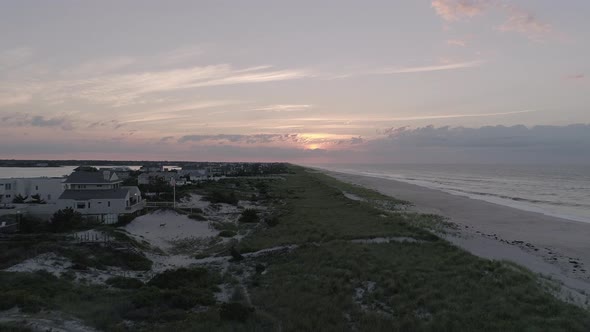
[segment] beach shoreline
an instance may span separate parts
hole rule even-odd
[[[495,260],[505,260],[514,262],[561,284],[573,294],[563,295],[573,302],[584,305],[590,293],[590,224],[546,215],[488,202],[395,180],[332,171],[321,169],[320,171],[342,181],[375,190],[385,195],[410,202],[414,204],[407,211],[440,215],[457,225],[458,233],[444,235],[445,239],[477,256]]]

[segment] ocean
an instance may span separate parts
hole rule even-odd
[[[511,207],[576,221],[590,222],[590,165],[485,165],[465,164],[441,165],[429,164],[345,165],[329,165],[325,164],[311,166],[340,172],[401,181],[450,193],[469,197]]]
[[[0,167],[0,179],[7,178],[20,178],[43,177],[59,177],[66,176],[72,173],[77,166],[63,166],[59,167]],[[93,166],[98,168],[109,167],[127,167],[133,170],[138,170],[141,166]]]

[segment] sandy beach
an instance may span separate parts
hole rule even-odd
[[[444,236],[451,242],[476,255],[490,259],[512,261],[540,274],[562,283],[565,291],[564,296],[583,305],[590,291],[590,224],[562,219],[487,202],[393,180],[334,172],[322,171],[340,180],[373,189],[383,194],[411,202],[415,205],[409,209],[414,212],[438,214],[448,218],[460,228],[458,234]]]

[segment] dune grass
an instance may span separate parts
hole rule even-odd
[[[269,187],[269,194],[273,203],[273,208],[279,220],[277,225],[262,232],[258,232],[243,240],[240,245],[241,250],[245,252],[258,250],[279,245],[329,241],[339,239],[348,239],[390,236],[401,236],[432,240],[437,239],[430,232],[407,223],[404,216],[385,214],[369,202],[351,200],[345,197],[341,189],[334,184],[339,182],[320,173],[308,172],[301,168],[294,168],[298,171],[286,176],[287,180],[274,182]]]
[[[525,269],[516,269],[509,264],[481,259],[453,246],[417,226],[402,214],[383,214],[381,209],[366,202],[350,200],[342,195],[340,185],[334,185],[334,179],[296,167],[295,172],[284,182],[271,186],[271,192],[281,210],[280,223],[276,226],[254,234],[240,245],[245,250],[254,250],[290,243],[300,244],[299,248],[286,255],[272,256],[258,259],[267,266],[267,273],[254,276],[250,288],[253,303],[280,321],[284,330],[305,330],[338,331],[348,330],[381,331],[588,331],[590,327],[590,312],[563,302],[550,295],[538,281],[536,275]],[[365,244],[351,243],[350,238],[401,236],[425,240],[418,243],[399,243]],[[421,218],[421,215],[411,215],[412,219]],[[430,220],[434,216],[423,216]]]

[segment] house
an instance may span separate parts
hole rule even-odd
[[[195,182],[207,180],[208,178],[208,173],[207,169],[190,169],[184,170],[179,171],[179,175],[182,177],[190,179],[190,181],[195,181]]]
[[[64,190],[63,178],[55,178],[41,177],[39,178],[20,178],[0,179],[0,204],[6,205],[13,203],[15,197],[19,196],[27,198],[27,201],[30,201],[32,196],[39,195],[39,197],[44,203],[53,204],[57,202],[57,200]]]
[[[103,171],[82,171],[74,172],[64,180],[65,189],[58,200],[58,209],[71,208],[80,213],[86,216],[93,216],[102,221],[108,223],[112,223],[117,221],[119,215],[133,213],[143,209],[145,206],[145,200],[143,200],[139,188],[134,186],[127,187],[121,185],[122,180],[112,171],[105,170]]]
[[[143,165],[145,166],[141,166],[139,170],[141,172],[160,172],[164,171],[164,167],[159,165]]]
[[[143,173],[138,176],[138,184],[141,185],[148,185],[150,184],[157,179],[162,179],[165,183],[170,184],[171,184],[172,179],[177,179],[179,175],[175,172],[150,172],[148,173]]]

